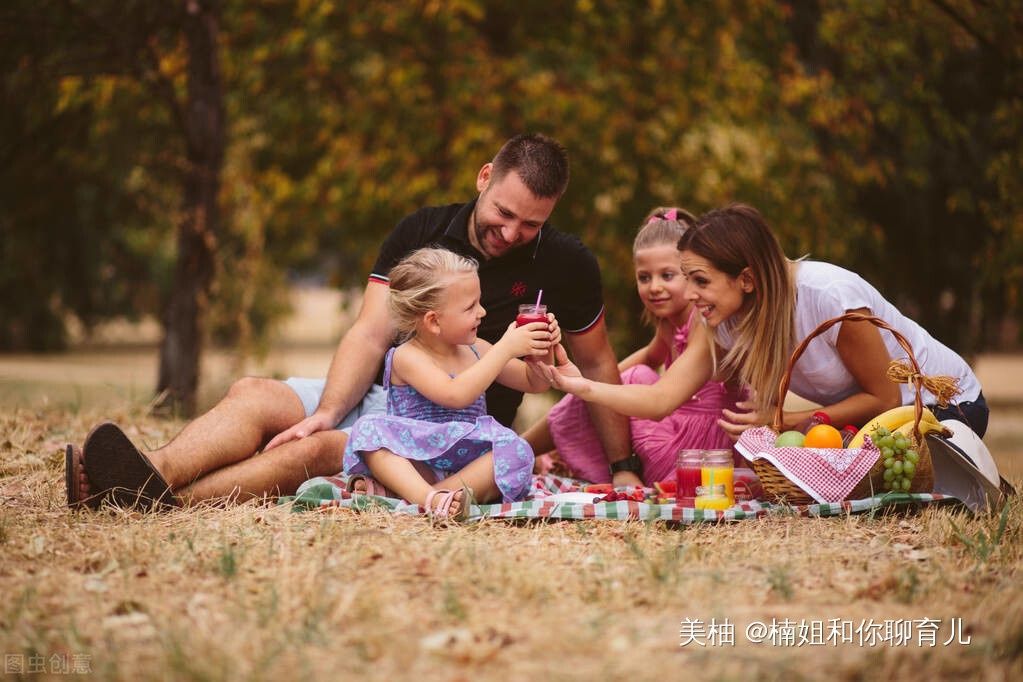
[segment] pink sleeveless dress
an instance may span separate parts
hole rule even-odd
[[[730,388],[721,382],[712,381],[707,383],[687,402],[661,420],[630,418],[632,449],[643,462],[643,481],[648,485],[674,476],[678,450],[691,448],[710,449],[732,449],[733,442],[716,422],[723,409],[735,409],[736,402],[742,399],[740,391]],[[596,483],[611,481],[607,460],[589,416],[585,401],[568,394],[552,408],[548,415],[549,428],[560,457],[577,477]],[[661,378],[650,366],[638,365],[624,371],[621,376],[622,384],[654,384]],[[675,351],[665,364],[666,369],[687,346],[690,329],[695,319],[695,312],[685,324],[677,329],[673,339]]]

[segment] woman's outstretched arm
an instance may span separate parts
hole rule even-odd
[[[574,394],[587,401],[601,404],[619,413],[640,418],[660,419],[668,415],[689,399],[711,378],[713,370],[709,344],[709,333],[700,326],[684,352],[655,384],[615,385],[584,379],[577,367],[568,360],[567,355],[561,346],[556,347],[557,366],[543,365],[541,369],[556,388]]]

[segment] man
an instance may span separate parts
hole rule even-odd
[[[516,315],[518,303],[534,302],[540,289],[548,309],[555,313],[577,365],[585,376],[602,382],[619,383],[616,359],[607,339],[598,266],[592,254],[575,238],[556,231],[546,223],[568,183],[568,155],[559,143],[542,135],[528,134],[511,138],[477,176],[478,199],[468,203],[422,209],[403,219],[385,240],[366,287],[358,318],[339,343],[325,380],[242,378],[213,409],[191,422],[168,445],[144,454],[112,423],[100,424],[90,433],[81,452],[69,444],[66,455],[69,503],[96,506],[109,489],[118,503],[148,506],[155,501],[173,505],[229,496],[238,499],[292,493],[305,479],[338,473],[349,427],[359,415],[384,410],[383,388],[374,382],[395,333],[386,308],[388,270],[406,254],[425,245],[437,245],[479,260],[483,307],[487,310],[479,335],[494,343]],[[631,462],[627,419],[603,408],[594,408],[592,414],[610,462]],[[488,411],[509,426],[522,395],[497,385],[488,392]]]

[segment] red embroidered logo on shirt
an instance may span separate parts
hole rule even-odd
[[[516,281],[511,288],[511,292],[512,296],[516,297],[520,297],[526,294],[527,290],[527,287],[525,283],[521,281]]]

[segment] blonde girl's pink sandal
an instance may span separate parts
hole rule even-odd
[[[366,475],[357,474],[349,477],[346,486],[346,490],[351,493],[358,493],[398,499],[401,499],[401,497],[373,478]],[[364,486],[363,490],[356,490],[355,487],[358,482],[363,482]]]
[[[431,490],[427,495],[423,504],[427,516],[441,520],[450,520],[458,522],[466,520],[469,515],[469,510],[472,492],[466,485],[456,490],[445,489]],[[455,497],[458,492],[463,492],[459,510],[456,514],[452,515],[450,510],[455,501]]]

